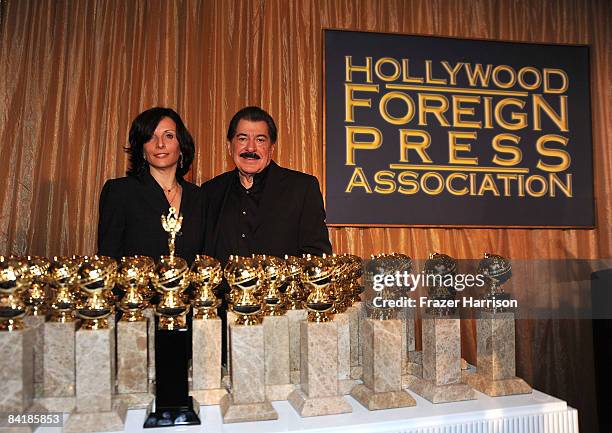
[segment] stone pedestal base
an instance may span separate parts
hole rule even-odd
[[[415,376],[422,377],[423,373],[422,358],[422,351],[410,351],[408,354],[408,358],[407,369],[406,373],[409,375],[413,375]]]
[[[34,392],[34,386],[33,377],[34,371],[33,341],[34,335],[31,329],[25,329],[16,331],[0,331],[0,370],[1,374],[0,385],[0,413],[25,413],[32,403]]]
[[[147,333],[147,345],[148,361],[147,359],[148,372],[149,392],[152,392],[151,387],[155,382],[155,316],[154,309],[151,307],[144,310],[144,315],[147,319],[148,332]]]
[[[356,380],[351,378],[351,379],[338,380],[338,394],[341,395],[347,395],[351,394],[352,389],[357,385],[357,381]]]
[[[45,397],[43,398],[36,399],[36,402],[45,408],[48,412],[57,412],[70,413],[75,409],[76,405],[76,397]]]
[[[131,393],[117,394],[113,397],[113,401],[116,405],[120,403],[125,405],[129,409],[147,409],[155,397],[153,393],[145,392],[143,393]]]
[[[414,376],[406,376],[406,387],[412,391],[433,403],[442,403],[458,401],[471,400],[476,398],[474,390],[469,386],[461,382],[443,385],[437,385],[431,381],[426,380],[422,378]]]
[[[354,366],[356,367],[351,367],[351,379],[358,380],[362,380],[363,370],[362,366]]]
[[[349,319],[350,345],[350,360],[351,372],[354,368],[359,366],[359,343],[360,337],[359,322],[359,310],[361,307],[361,303],[357,303],[347,308],[346,314]]]
[[[72,397],[74,400],[75,392],[75,333],[78,321],[65,323],[51,322],[46,322],[43,326],[44,340],[43,361],[44,365],[43,378],[43,396],[46,398],[57,397]]]
[[[532,389],[522,378],[514,377],[503,379],[493,380],[479,373],[473,373],[463,372],[463,381],[471,387],[479,391],[492,397],[531,393]]]
[[[369,410],[375,410],[415,406],[417,401],[404,390],[396,391],[380,392],[376,393],[365,385],[359,384],[352,389],[351,395],[364,406]]]
[[[288,310],[286,313],[289,323],[288,325],[289,329],[289,356],[290,378],[292,384],[299,384],[300,380],[299,372],[300,368],[300,322],[307,320],[307,310],[303,309],[299,310]]]
[[[124,427],[127,410],[126,406],[122,404],[118,404],[110,411],[84,413],[74,412],[70,415],[61,433],[78,433],[101,432],[123,431]]]
[[[120,321],[117,324],[117,390],[119,394],[138,394],[147,393],[148,389],[148,371],[147,367],[148,357],[148,325],[146,321],[134,322]],[[128,405],[130,408],[134,406]]]
[[[308,397],[300,388],[291,393],[288,399],[289,402],[298,413],[302,417],[320,416],[327,415],[346,413],[352,412],[352,408],[348,402],[341,396],[317,397]]]
[[[26,328],[32,329],[33,337],[33,343],[34,369],[34,375],[33,379],[34,383],[34,397],[41,397],[43,394],[43,375],[44,369],[43,364],[44,352],[43,354],[44,344],[44,329],[45,317],[43,314],[38,316],[27,316],[23,318]]]
[[[265,401],[257,403],[251,403],[235,404],[231,395],[227,393],[221,400],[220,406],[223,419],[223,423],[234,423],[254,421],[273,420],[278,419],[278,414],[269,401]]]
[[[265,388],[266,399],[270,401],[282,401],[287,400],[289,395],[296,389],[296,385],[289,383],[291,384],[277,385],[266,385]]]
[[[301,389],[294,390],[287,400],[302,417],[352,412],[350,404],[340,395],[338,387],[338,331],[336,321],[322,323],[306,322],[301,322]]]
[[[363,364],[363,385],[357,385],[351,393],[360,403],[370,410],[411,406],[417,404],[412,397],[402,390],[402,376],[403,356],[397,348],[401,348],[403,337],[403,323],[400,319],[382,320],[365,319],[362,323],[362,334],[361,339],[363,346],[362,360]]]
[[[228,394],[227,390],[224,388],[218,388],[214,389],[207,389],[191,390],[190,395],[198,401],[202,405],[217,405],[221,403],[222,398]]]
[[[222,345],[222,323],[220,318],[213,319],[194,319],[193,324],[192,339],[193,343],[192,366],[192,390],[190,393],[200,404],[207,405],[214,405],[219,404],[221,399],[227,392],[221,385],[222,371],[221,365]]]
[[[338,336],[338,380],[343,381],[350,380],[351,356],[350,349],[351,351],[350,326],[349,317],[347,313],[340,313],[335,315],[334,320],[337,324]]]
[[[264,338],[265,376],[265,385],[266,398],[269,400],[286,400],[291,391],[295,388],[291,383],[290,376],[290,349],[289,316],[267,316],[263,318]]]
[[[232,384],[231,393],[223,397],[221,401],[221,410],[224,423],[229,423],[264,420],[277,419],[278,415],[266,398],[265,388],[264,341],[264,325],[256,325],[252,326],[240,325],[230,322],[229,329],[231,364],[231,380]]]

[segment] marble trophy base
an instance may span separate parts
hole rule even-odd
[[[493,380],[477,372],[475,373],[469,373],[465,370],[462,375],[462,380],[471,387],[489,396],[494,397],[523,394],[528,394],[532,392],[532,388],[522,379],[518,377],[514,377],[503,379]]]
[[[352,407],[339,392],[338,383],[338,327],[335,321],[321,323],[301,322],[301,388],[295,390],[289,395],[288,400],[301,417],[305,417],[352,412]]]
[[[433,382],[416,376],[408,376],[405,380],[405,386],[412,391],[433,403],[443,403],[468,400],[471,400],[476,398],[474,390],[469,386],[460,382],[442,385],[437,385]]]
[[[131,322],[120,320],[116,323],[117,341],[117,390],[118,394],[147,394],[148,388],[148,370],[147,366],[148,356],[148,325],[147,321],[139,321]]]
[[[63,428],[62,433],[82,433],[123,431],[128,407],[121,403],[112,406],[111,411],[91,412],[75,412],[71,413]]]
[[[33,366],[34,359],[33,352],[33,342],[34,334],[32,330],[27,328],[23,330],[9,331],[0,331],[0,372],[1,376],[0,385],[0,413],[25,413],[30,406],[34,397]]]
[[[515,376],[515,329],[514,312],[480,312],[477,321],[477,369],[476,373],[463,372],[462,380],[472,387],[492,397],[532,393],[531,387],[522,379]]]
[[[112,397],[114,378],[113,372],[114,336],[114,330],[109,328],[96,330],[78,329],[75,334],[76,372],[76,404],[75,409],[70,415],[62,432],[67,433],[77,433],[109,431],[123,431],[127,408],[123,403],[113,404]]]
[[[207,389],[191,390],[190,395],[198,401],[202,405],[218,405],[221,401],[224,396],[228,394],[228,391],[224,388],[217,388],[213,389]]]
[[[29,316],[29,315],[23,318],[26,329],[27,328],[32,329],[33,335],[34,368],[34,397],[43,397],[43,374],[44,370],[43,365],[44,331],[45,315]]]
[[[363,371],[363,367],[361,366],[353,366],[355,367],[351,367],[351,379],[357,380],[361,380],[362,379]]]
[[[292,384],[300,384],[300,337],[301,333],[300,328],[300,323],[306,320],[308,312],[306,309],[298,309],[294,310],[289,310],[285,313],[288,318],[289,324],[289,352],[290,380]]]
[[[270,401],[283,401],[287,400],[289,395],[296,389],[296,385],[291,383],[287,384],[275,385],[265,385],[265,391],[266,399]]]
[[[44,397],[34,400],[39,404],[44,407],[47,411],[52,412],[57,412],[70,413],[75,409],[76,405],[76,397]]]
[[[71,408],[68,412],[75,407],[76,369],[75,343],[76,339],[75,334],[78,321],[64,323],[56,322],[46,322],[43,327],[44,338],[43,361],[44,366],[43,377],[43,389],[44,403],[51,411],[53,407]]]
[[[433,403],[440,403],[475,399],[475,393],[473,389],[461,381],[461,374],[460,319],[455,316],[447,316],[443,317],[424,315],[422,322],[423,349],[422,354],[422,376],[409,375],[404,378],[405,386],[412,391],[420,395]]]
[[[122,404],[126,405],[128,409],[145,409],[149,407],[152,401],[155,397],[153,393],[147,392],[141,393],[131,393],[117,394],[113,396],[113,402]]]
[[[265,381],[264,325],[237,325],[232,320],[229,324],[229,343],[231,351],[231,393],[223,397],[220,404],[223,423],[231,423],[278,419],[278,414],[266,398]]]
[[[288,396],[296,387],[291,383],[290,372],[290,333],[289,328],[290,322],[288,316],[264,316],[263,321],[264,338],[265,394],[267,400],[286,400]]]
[[[301,378],[300,371],[298,370],[296,371],[291,371],[290,374],[290,379],[292,384],[294,384],[299,385],[300,381],[300,376]]]
[[[338,335],[338,378],[339,394],[343,395],[347,395],[355,384],[355,381],[350,377],[351,369],[351,362],[350,317],[346,312],[344,313],[339,313],[334,315],[334,321],[337,325]]]
[[[269,401],[265,400],[260,402],[252,403],[246,403],[236,404],[231,394],[226,394],[221,400],[220,406],[223,419],[223,423],[235,423],[255,421],[274,420],[278,419],[278,414]]]
[[[408,356],[408,361],[406,367],[406,374],[402,376],[404,381],[407,377],[411,375],[413,376],[422,377],[423,373],[422,356],[422,351],[409,351]]]
[[[404,390],[383,392],[375,392],[363,384],[358,384],[352,390],[351,395],[365,407],[371,411],[376,410],[416,406],[416,400]]]
[[[353,369],[359,366],[359,338],[360,334],[359,323],[359,310],[361,307],[361,303],[357,303],[352,305],[348,307],[345,313],[349,319],[350,347],[350,356],[351,378],[355,378],[352,375]]]
[[[402,341],[403,324],[401,319],[378,320],[372,319],[365,319],[362,325],[363,332],[361,337],[363,344],[363,384],[357,385],[350,394],[369,410],[374,410],[403,407],[415,406],[416,402],[407,392],[402,389],[402,374],[403,356],[397,349],[401,347]]]
[[[350,395],[353,389],[357,384],[357,380],[350,378],[352,379],[343,379],[338,381],[338,393],[341,395]]]
[[[343,396],[313,397],[308,397],[302,389],[297,389],[289,395],[288,401],[298,413],[302,417],[307,417],[329,415],[353,412],[352,411],[352,407]]]
[[[222,323],[220,318],[212,319],[194,319],[192,323],[192,333],[193,347],[198,349],[193,351],[192,356],[192,384],[190,393],[200,404],[207,405],[218,405],[223,397],[227,392],[222,385],[222,368],[221,364],[222,352]]]

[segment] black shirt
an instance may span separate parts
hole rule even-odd
[[[263,193],[269,167],[268,165],[263,171],[254,175],[252,186],[247,189],[241,184],[238,170],[234,170],[235,174],[225,208],[223,214],[223,222],[221,225],[221,234],[222,238],[229,242],[229,245],[238,245],[238,249],[235,253],[242,256],[249,256],[256,252],[252,236],[258,216],[258,209]]]

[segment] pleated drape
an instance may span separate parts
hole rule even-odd
[[[280,131],[275,159],[279,164],[323,177],[322,29],[330,28],[531,42],[583,44],[591,45],[591,80],[597,228],[593,230],[388,228],[330,228],[334,250],[365,256],[377,252],[399,251],[420,259],[435,250],[460,258],[477,258],[487,250],[515,259],[556,258],[596,258],[612,256],[612,152],[611,85],[612,7],[607,0],[115,0],[0,0],[0,248],[0,253],[52,255],[57,254],[88,254],[95,250],[98,195],[104,180],[124,175],[128,159],[123,150],[131,120],[141,111],[154,105],[171,106],[181,114],[197,143],[197,154],[189,178],[198,184],[232,167],[223,140],[229,119],[242,105],[261,105],[275,117]],[[585,350],[569,346],[570,342],[583,342],[591,324],[551,322],[519,323],[519,332],[530,339],[520,349],[519,371],[550,392],[561,389],[559,373],[539,372],[537,356],[527,349],[537,344],[544,347],[553,366],[566,350]],[[593,389],[592,377],[563,391],[588,417],[589,398],[580,403],[581,385]],[[467,324],[463,332],[466,357],[474,358],[473,328]]]

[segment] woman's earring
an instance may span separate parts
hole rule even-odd
[[[179,158],[179,166],[182,170],[183,166],[183,155],[181,151]]]
[[[145,162],[146,163],[148,162],[146,156],[146,154],[143,150],[143,159]]]

